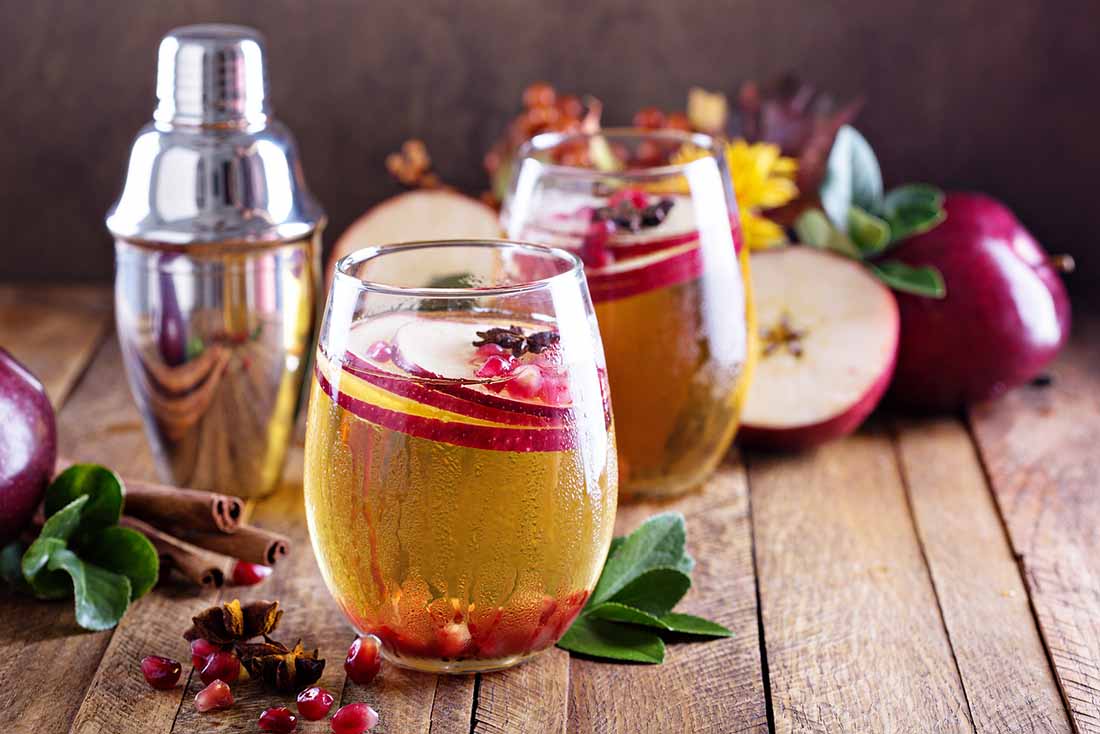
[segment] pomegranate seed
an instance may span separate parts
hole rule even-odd
[[[239,586],[249,586],[258,584],[265,579],[272,573],[273,569],[269,566],[246,562],[241,561],[237,561],[232,572],[232,584]]]
[[[479,377],[495,377],[510,373],[516,361],[510,356],[506,357],[494,355],[489,357],[481,367],[474,373]]]
[[[304,719],[312,721],[319,720],[326,716],[334,703],[334,696],[325,689],[320,687],[310,687],[297,695],[297,706],[299,713]]]
[[[543,379],[541,371],[535,365],[523,365],[512,371],[513,379],[508,382],[506,387],[510,395],[522,398],[532,398],[538,395],[541,388]]]
[[[368,705],[364,703],[352,703],[344,706],[337,711],[330,723],[331,729],[335,734],[362,734],[375,726],[379,719],[378,714]]]
[[[195,706],[197,711],[201,713],[213,710],[227,709],[233,705],[234,701],[229,685],[221,680],[214,680],[195,696]]]
[[[442,627],[437,634],[437,640],[439,648],[439,654],[443,657],[456,657],[462,654],[470,644],[471,638],[470,632],[466,624],[460,623],[451,623]]]
[[[295,731],[297,727],[297,719],[287,707],[274,707],[269,708],[262,712],[259,718],[259,730],[267,732],[276,732],[281,734],[285,734]]]
[[[381,666],[380,646],[377,639],[372,636],[357,638],[350,646],[344,666],[348,676],[353,682],[362,685],[370,683],[377,675]]]
[[[228,683],[234,682],[238,679],[240,671],[240,661],[234,652],[220,650],[207,658],[200,672],[200,677],[205,685],[219,679]]]
[[[478,347],[477,352],[478,355],[483,357],[498,356],[508,354],[508,350],[496,343],[487,343]]]
[[[379,362],[387,362],[393,358],[393,349],[391,345],[384,341],[376,341],[369,346],[366,352],[366,356],[370,359]]]
[[[548,404],[557,406],[569,404],[572,401],[567,379],[563,375],[549,374],[544,374],[543,383],[539,393],[540,398]]]
[[[147,656],[141,660],[140,666],[142,674],[149,685],[156,689],[167,690],[175,687],[179,680],[181,673],[181,663],[166,657],[158,656]]]
[[[611,195],[608,200],[608,205],[613,208],[625,203],[637,209],[645,209],[648,205],[648,198],[645,192],[638,189],[630,188],[624,188]]]
[[[197,639],[190,642],[192,664],[195,669],[201,670],[210,656],[220,651],[221,648],[204,639]]]

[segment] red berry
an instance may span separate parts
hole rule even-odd
[[[200,670],[203,668],[208,658],[220,650],[220,648],[212,643],[204,639],[197,639],[190,642],[191,654],[191,661],[194,668]]]
[[[299,713],[304,719],[312,721],[319,720],[326,716],[334,703],[334,696],[322,687],[310,687],[298,694],[297,699],[297,706]]]
[[[149,685],[156,689],[167,690],[175,687],[179,680],[181,673],[181,663],[166,657],[156,656],[147,656],[141,660],[140,667],[142,673]]]
[[[204,684],[208,684],[219,679],[228,683],[236,681],[240,672],[240,663],[236,653],[220,650],[207,658],[200,672],[200,677]]]
[[[506,385],[509,394],[521,398],[533,398],[538,395],[541,389],[543,380],[541,371],[534,365],[525,364],[520,366],[512,372],[513,379],[509,380]]]
[[[227,709],[233,705],[234,701],[229,685],[221,680],[214,680],[195,696],[195,706],[197,711],[201,713],[213,710]]]
[[[655,107],[647,107],[638,111],[633,118],[633,122],[634,126],[639,128],[654,129],[664,128],[666,121],[666,117],[663,111]]]
[[[295,731],[297,727],[297,719],[287,707],[274,707],[269,708],[262,712],[259,718],[259,730],[267,732],[275,732],[281,734],[285,734]]]
[[[379,719],[378,714],[368,705],[364,703],[354,703],[342,707],[336,713],[330,723],[331,729],[335,734],[362,734],[375,726]]]
[[[357,638],[350,646],[344,666],[348,676],[353,682],[362,685],[370,683],[377,675],[381,667],[381,658],[378,640],[372,636]]]
[[[393,356],[393,349],[391,345],[384,341],[376,341],[369,346],[366,352],[366,356],[370,359],[379,362],[388,362]]]
[[[555,104],[556,98],[556,93],[553,87],[545,82],[535,82],[528,86],[523,93],[523,103],[525,107],[529,109],[541,107],[548,107]]]
[[[258,584],[269,576],[273,570],[270,566],[263,565],[241,561],[237,561],[233,567],[232,576],[232,584],[238,586],[249,586]]]
[[[484,378],[489,377],[495,377],[509,373],[513,368],[515,361],[511,356],[506,357],[497,355],[489,357],[481,367],[475,372],[476,376]]]

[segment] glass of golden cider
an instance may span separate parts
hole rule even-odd
[[[311,537],[322,574],[337,603],[360,634],[376,635],[387,658],[398,665],[431,672],[473,672],[507,668],[555,644],[583,607],[599,575],[611,540],[617,499],[616,448],[603,351],[580,259],[565,250],[501,241],[454,241],[405,244],[357,251],[339,260],[320,332],[309,406],[305,458],[305,500]]]
[[[722,144],[708,136],[673,130],[606,130],[593,134],[542,134],[525,144],[518,153],[509,196],[505,201],[501,221],[509,237],[547,244],[576,253],[584,263],[606,353],[617,431],[621,491],[626,495],[673,495],[699,486],[719,463],[734,437],[751,370],[755,342],[747,247],[743,247],[736,204]]]

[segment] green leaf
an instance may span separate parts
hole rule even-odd
[[[941,273],[936,269],[930,266],[915,267],[896,260],[888,260],[870,266],[876,276],[894,290],[937,299],[945,298],[946,293],[945,284]]]
[[[794,228],[799,241],[812,246],[833,251],[851,258],[860,259],[860,251],[847,235],[833,226],[824,212],[818,209],[809,209],[801,214],[795,221]]]
[[[925,184],[909,184],[890,191],[884,199],[883,212],[891,227],[892,233],[891,241],[896,242],[916,234],[930,230],[946,219],[946,212],[943,207],[944,193],[938,188]]]
[[[111,526],[92,536],[80,549],[80,555],[86,561],[107,570],[129,578],[133,600],[139,598],[149,591],[156,583],[159,571],[159,556],[151,542],[142,533],[127,527]]]
[[[691,586],[691,579],[687,574],[675,568],[655,568],[638,576],[609,598],[610,601],[626,605],[658,617],[667,613],[681,600]]]
[[[647,626],[667,631],[672,630],[660,617],[628,605],[617,602],[604,602],[590,610],[586,613],[589,618]]]
[[[655,664],[660,663],[664,660],[665,646],[663,640],[656,634],[638,626],[618,624],[612,622],[586,617],[579,617],[557,644],[562,648],[572,652],[601,658]]]
[[[21,560],[26,548],[21,541],[14,541],[0,549],[0,577],[10,586],[17,591],[29,593],[31,590],[22,573]]]
[[[624,540],[617,548],[615,554],[608,559],[590,601],[591,606],[608,600],[641,574],[656,568],[678,568],[683,562],[686,531],[683,515],[679,513],[661,513],[650,518]]]
[[[662,616],[660,620],[668,630],[683,634],[718,637],[733,637],[732,631],[717,623],[690,614],[670,613]]]
[[[70,550],[62,548],[50,554],[49,569],[56,572],[64,571],[71,577],[75,603],[76,620],[81,627],[91,630],[102,630],[114,627],[125,613],[131,597],[130,582],[126,577],[84,562]]]
[[[29,548],[23,559],[24,577],[36,597],[42,599],[59,599],[68,597],[73,592],[70,581],[63,573],[49,570],[48,564],[53,554],[66,549],[65,541],[57,538],[45,538],[39,537]],[[34,568],[34,573],[26,573],[29,566]]]
[[[625,541],[625,536],[621,536],[617,537],[613,537],[610,544],[607,556],[608,560],[613,556]]]
[[[80,524],[82,511],[90,498],[85,495],[73,500],[59,510],[51,514],[44,524],[39,536],[31,545],[22,558],[22,574],[34,587],[34,577],[46,568],[50,554],[58,542],[62,549]]]
[[[880,211],[883,195],[883,185],[881,171],[871,146],[861,134],[851,126],[844,125],[838,131],[827,162],[825,176],[819,190],[819,195],[824,209],[832,223],[839,229],[846,232],[849,209],[854,205],[873,213]]]
[[[884,250],[891,241],[891,227],[888,222],[876,216],[857,206],[852,206],[849,211],[848,226],[849,237],[858,248],[862,257],[874,255]]]
[[[121,479],[112,471],[103,466],[92,464],[75,464],[57,476],[47,489],[45,499],[45,513],[48,518],[79,497],[86,496],[90,498],[88,504],[81,513],[80,524],[80,533],[87,533],[117,524],[122,512],[124,489]]]

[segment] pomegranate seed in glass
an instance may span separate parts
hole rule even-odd
[[[195,695],[195,707],[198,712],[203,713],[214,710],[226,709],[232,706],[234,701],[229,685],[221,680],[214,680]]]
[[[169,658],[160,656],[147,656],[141,660],[140,666],[142,674],[149,685],[156,689],[166,690],[176,687],[181,675],[181,663]]]
[[[297,719],[287,707],[274,707],[267,709],[260,714],[258,726],[261,731],[268,732],[274,732],[278,734],[288,734],[296,730],[297,726]]]
[[[299,693],[297,697],[297,706],[299,713],[304,719],[312,721],[319,720],[326,716],[334,703],[334,696],[324,688],[314,686],[306,689]]]
[[[331,729],[334,734],[361,734],[373,728],[378,722],[379,718],[377,712],[366,703],[352,703],[344,706],[337,711],[330,723]]]

